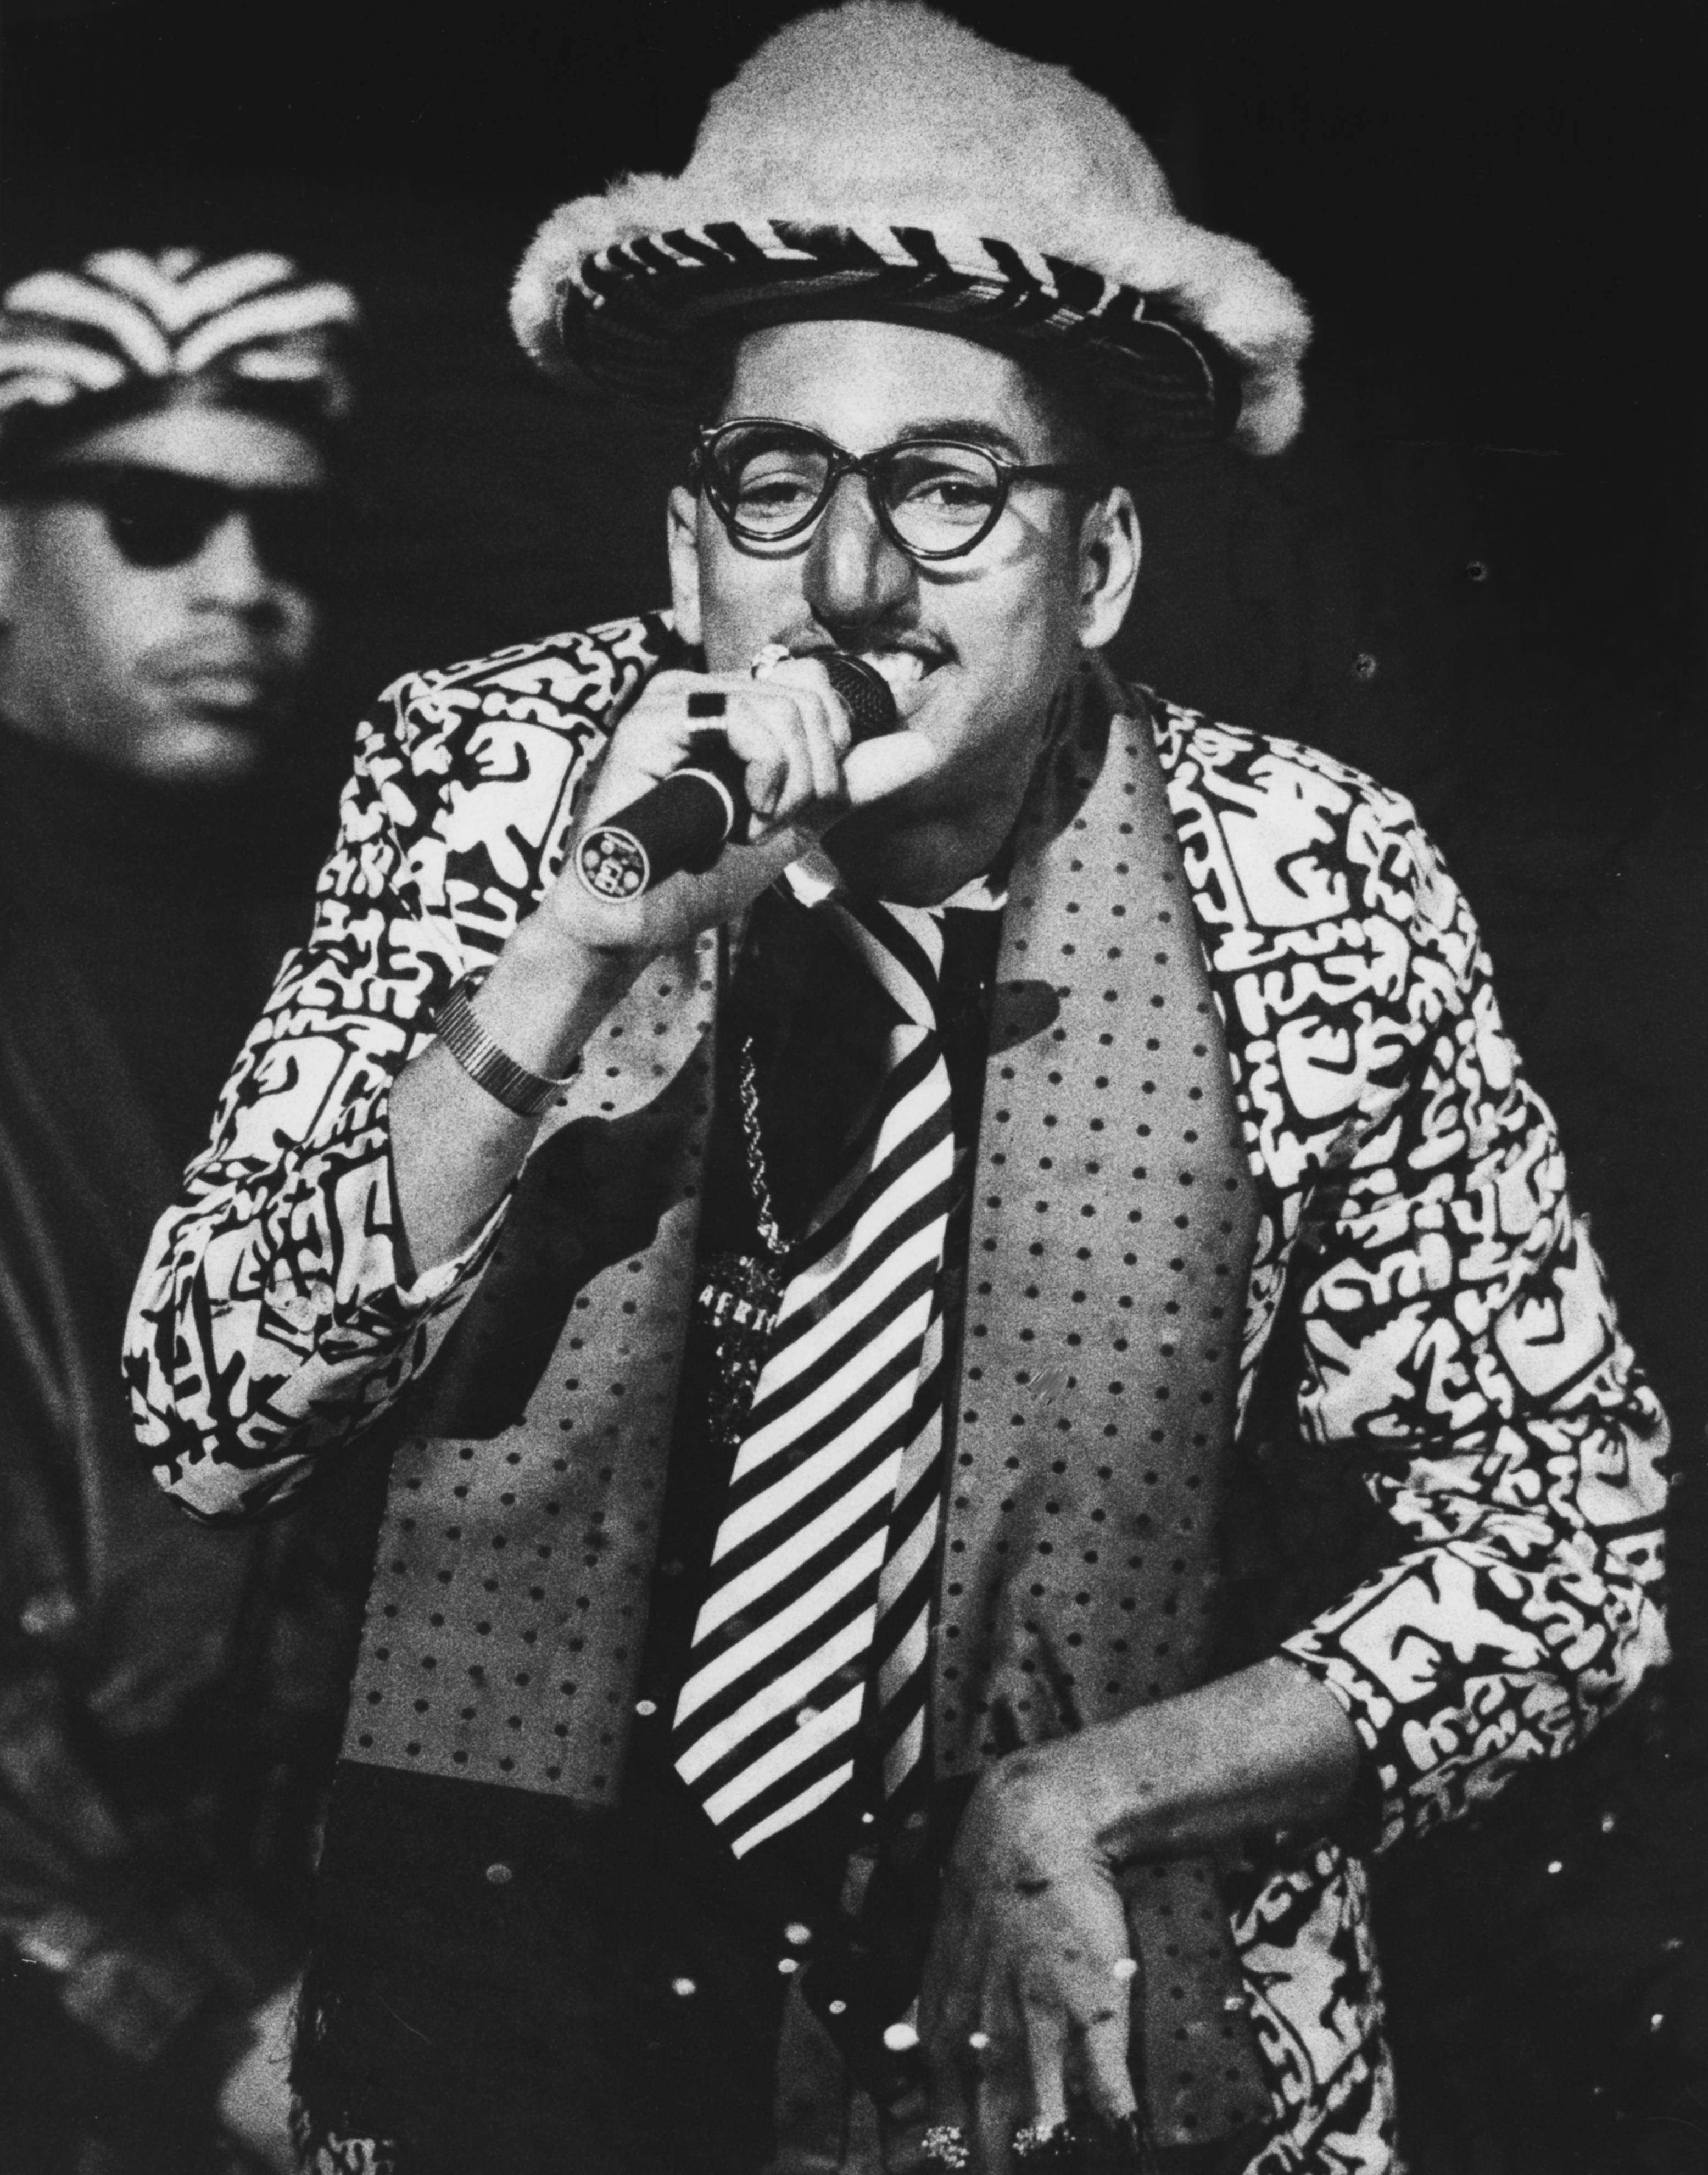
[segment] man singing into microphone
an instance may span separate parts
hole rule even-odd
[[[548,221],[515,290],[523,343],[554,376],[696,416],[692,470],[668,507],[674,617],[647,616],[403,681],[366,725],[312,941],[287,966],[137,1294],[128,1364],[144,1442],[162,1484],[214,1521],[282,1504],[375,1428],[395,1442],[391,1492],[328,1835],[296,2066],[305,2134],[321,2168],[664,2174],[1084,2166],[1390,2170],[1394,2118],[1358,1852],[1429,1827],[1581,1735],[1664,1652],[1653,1589],[1665,1423],[1619,1338],[1543,1109],[1517,1071],[1467,909],[1404,803],[1332,761],[1184,713],[1104,668],[1138,564],[1129,453],[1223,436],[1274,454],[1296,431],[1306,318],[1288,285],[1245,247],[1182,220],[1147,149],[1101,97],[918,6],[862,0],[780,32],[716,99],[683,176],[634,177]],[[1391,1524],[1385,1561],[1260,1658],[1228,1659],[1216,1541],[1261,1359],[1320,1459],[1357,1471]],[[723,770],[734,822],[659,858],[632,851],[664,778]]]

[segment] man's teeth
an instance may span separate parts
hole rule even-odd
[[[894,693],[919,683],[925,673],[924,661],[915,654],[903,652],[865,655],[864,659],[883,677]]]

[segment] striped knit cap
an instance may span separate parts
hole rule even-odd
[[[225,404],[277,412],[312,428],[339,423],[351,406],[351,388],[345,350],[359,312],[352,293],[335,282],[306,282],[290,258],[261,251],[208,263],[198,251],[182,247],[150,256],[128,249],[91,254],[77,270],[43,269],[17,281],[0,299],[0,453],[8,462],[106,420],[160,405],[191,380],[213,384]]]

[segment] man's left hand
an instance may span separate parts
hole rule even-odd
[[[919,2017],[935,2121],[953,2124],[976,2143],[975,2166],[985,2175],[1006,2175],[1017,2132],[1033,2123],[1048,2130],[1067,2119],[1068,2099],[1117,2121],[1136,2105],[1128,2058],[1129,2016],[1135,1972],[1123,1905],[1093,1819],[1087,1763],[1096,1760],[1093,1733],[1012,1754],[984,1775],[967,1809],[946,1873],[938,1923],[923,1980]]]
[[[298,2175],[302,2165],[291,2139],[290,2071],[297,1987],[295,1983],[284,1987],[250,2014],[250,2046],[226,2076],[221,2089],[218,2111],[224,2129],[261,2165],[277,2175]]]
[[[1016,2131],[1034,2123],[1049,2130],[1065,2119],[1068,2103],[1119,2123],[1136,2104],[1128,2059],[1130,2010],[1142,1988],[1112,1868],[1118,1863],[1201,1853],[1256,1832],[1317,1826],[1343,1807],[1358,1772],[1358,1738],[1337,1698],[1289,1657],[1276,1656],[1172,1699],[1160,1700],[996,1761],[975,1788],[955,1842],[921,1989],[920,2029],[937,2121],[959,2127],[973,2144],[979,2175],[1008,2175]]]

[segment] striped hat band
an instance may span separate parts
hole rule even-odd
[[[1131,406],[1147,439],[1186,445],[1225,437],[1239,405],[1239,377],[1230,359],[1206,334],[1170,316],[1165,303],[1081,266],[989,237],[942,233],[917,226],[811,225],[774,220],[718,222],[634,236],[583,258],[562,291],[561,328],[565,359],[605,389],[661,411],[684,411],[702,395],[708,343],[767,323],[814,316],[870,316],[920,324],[1022,355],[1045,350],[1086,356],[1109,382],[1140,398]]]

